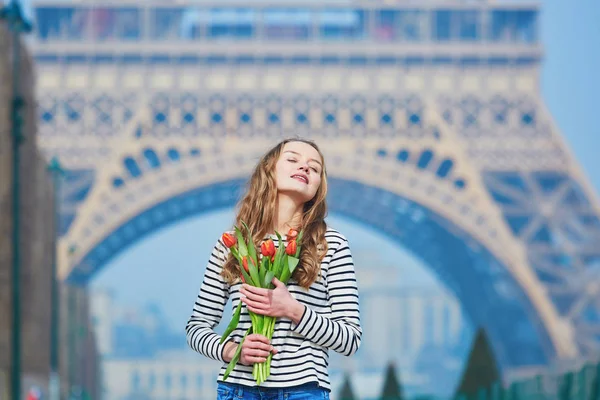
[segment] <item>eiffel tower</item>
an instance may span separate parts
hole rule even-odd
[[[73,4],[45,0],[34,8],[38,33],[30,45],[36,62],[40,145],[47,158],[57,156],[68,173],[61,194],[60,276],[72,284],[85,285],[116,255],[154,231],[194,215],[233,206],[259,154],[282,137],[301,136],[314,139],[324,150],[331,182],[330,211],[373,227],[423,260],[458,297],[472,322],[486,329],[502,369],[512,371],[600,353],[600,202],[557,129],[540,95],[539,72],[543,56],[538,34],[539,6],[531,3],[471,2],[455,0],[428,2],[379,1],[269,2],[195,2],[184,0],[168,5],[158,1],[105,3],[94,0]]]

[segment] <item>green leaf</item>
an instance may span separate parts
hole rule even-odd
[[[281,236],[277,231],[275,232],[278,238],[278,247],[275,255],[274,264],[274,268],[275,276],[279,277],[281,275],[282,271],[282,264],[281,262],[283,257],[286,253],[285,252],[285,247]]]
[[[256,249],[254,244],[253,239],[252,233],[245,222],[241,220],[241,222],[245,229],[247,233],[248,239],[247,249],[248,251],[248,255],[254,260],[256,265],[258,265],[258,261]]]
[[[243,343],[245,339],[251,330],[253,326],[250,326],[244,335],[238,346],[234,355],[232,359],[229,363],[227,368],[224,374],[224,380],[226,380],[232,371],[239,360],[241,354],[242,346]]]
[[[301,251],[301,242],[303,237],[304,231],[305,230],[301,230],[298,235],[296,239],[297,244],[297,248],[295,256],[298,259]]]
[[[280,279],[282,283],[287,284],[299,262],[299,259],[295,257],[291,256],[287,256],[285,260],[286,260],[286,264],[283,269]]]
[[[241,260],[241,258],[238,252],[238,251],[235,246],[233,247],[231,247],[230,250],[234,257],[239,261]]]
[[[287,259],[287,265],[291,274],[293,273],[300,260],[296,257],[288,256]]]
[[[290,273],[288,268],[285,268],[282,273],[279,279],[283,284],[287,285],[288,282],[291,276],[291,273]]]
[[[280,278],[284,269],[286,268],[282,267],[286,264],[285,258],[288,256],[284,252],[283,256],[278,258],[277,255],[274,262],[274,266],[273,271],[276,278],[280,279]]]
[[[264,323],[264,316],[253,312],[249,311],[249,314],[251,318],[253,330],[254,333],[261,334],[265,334],[263,333]]]
[[[261,282],[257,268],[251,260],[249,260],[248,263],[248,267],[250,272],[250,276],[251,276],[254,283],[254,286],[261,287]]]
[[[287,284],[287,282],[291,276],[291,273],[289,269],[288,264],[287,258],[290,257],[286,254],[285,254],[281,262],[280,271],[278,278],[283,283]]]
[[[264,284],[266,288],[271,288],[271,283],[275,275],[273,271],[268,271],[265,275],[264,280]]]
[[[249,234],[250,234],[250,230],[246,223],[244,222],[246,221],[241,220],[243,221],[240,221],[242,225],[247,232]]]
[[[257,286],[256,285],[253,280],[248,274],[243,267],[244,266],[240,264],[239,267],[242,274],[246,283],[253,286]]]
[[[270,258],[265,256],[263,256],[261,260],[261,268],[263,268],[269,270],[269,264]]]
[[[248,256],[248,249],[242,233],[236,225],[235,230],[236,236],[238,244],[240,257],[247,256]]]
[[[261,261],[261,265],[259,269],[259,275],[261,282],[264,282],[265,280],[265,276],[268,270],[268,259],[267,257],[263,257]]]
[[[242,303],[240,300],[239,302],[234,313],[230,322],[222,336],[220,342],[220,344],[222,344],[230,333],[237,327],[240,317]]]

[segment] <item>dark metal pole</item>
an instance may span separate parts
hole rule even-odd
[[[68,318],[69,334],[69,355],[68,378],[69,397],[71,396],[74,388],[76,355],[77,350],[76,345],[76,334],[75,330],[76,318],[76,299],[75,286],[68,287],[68,304],[69,314]]]
[[[8,7],[4,8],[0,13],[0,17],[7,19],[11,32],[13,56],[12,79],[12,86],[13,94],[11,115],[12,129],[12,155],[13,161],[12,165],[13,171],[12,216],[13,214],[12,235],[12,303],[11,372],[11,392],[13,400],[20,400],[21,390],[21,322],[20,283],[21,265],[20,252],[20,146],[22,140],[22,120],[21,111],[23,107],[23,101],[20,94],[19,74],[20,70],[20,33],[22,32],[23,20],[20,8],[17,2],[13,0]]]
[[[20,35],[31,31],[32,27],[24,18],[18,0],[11,0],[9,6],[0,10],[0,19],[7,19],[11,31],[13,56],[12,81],[13,96],[11,121],[12,125],[13,184],[12,208],[13,220],[12,238],[13,242],[12,279],[12,297],[13,307],[12,313],[11,362],[11,391],[13,400],[21,400],[21,305],[20,298],[21,294],[20,279],[21,270],[20,247],[20,146],[23,140],[22,130],[23,118],[21,114],[24,104],[20,91]]]
[[[12,370],[11,377],[12,395],[14,400],[21,400],[21,315],[20,292],[20,275],[21,271],[20,264],[20,184],[19,180],[20,176],[20,145],[22,138],[21,129],[21,119],[20,110],[22,103],[18,90],[19,82],[19,77],[18,72],[20,68],[18,64],[20,55],[19,46],[19,38],[18,33],[13,33],[13,91],[14,95],[13,100],[12,118],[13,138],[13,196],[12,200],[13,226],[12,238],[13,242],[12,287],[12,300],[13,304],[12,317]]]
[[[50,366],[49,400],[60,400],[59,351],[59,310],[60,306],[57,270],[57,252],[58,242],[60,235],[59,231],[60,221],[60,201],[61,179],[64,173],[57,158],[53,158],[48,168],[52,176],[54,197],[54,228],[55,242],[53,247],[52,262],[51,316]]]

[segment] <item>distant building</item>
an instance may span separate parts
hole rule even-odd
[[[461,339],[461,332],[466,323],[458,300],[442,287],[421,287],[407,288],[401,286],[400,268],[394,266],[374,265],[366,265],[366,260],[373,259],[376,264],[379,258],[360,254],[356,257],[357,275],[360,290],[361,316],[364,331],[363,342],[359,351],[362,369],[382,368],[390,360],[398,365],[408,367],[423,349],[428,346],[446,347],[456,345]]]
[[[114,317],[113,300],[113,295],[110,290],[93,290],[92,296],[91,307],[92,323],[94,327],[98,343],[98,350],[101,355],[111,354],[113,350],[113,321]]]
[[[127,400],[174,399],[210,399],[215,397],[217,374],[220,366],[215,362],[210,360],[200,360],[201,356],[188,351],[179,351],[170,353],[161,353],[150,359],[145,359],[110,357],[105,358],[103,365],[105,382],[103,398],[113,400]]]

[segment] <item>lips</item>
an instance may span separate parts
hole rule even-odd
[[[302,182],[306,184],[308,184],[308,177],[305,175],[299,174],[295,174],[290,177],[292,178]]]

